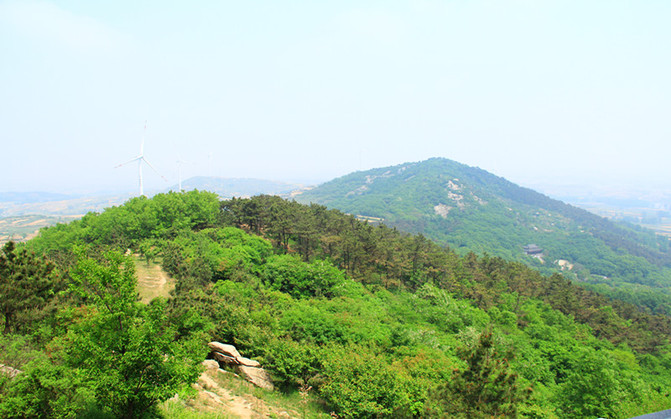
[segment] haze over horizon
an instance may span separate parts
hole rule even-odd
[[[437,1],[347,2],[328,4],[257,2],[202,2],[186,5],[157,2],[18,1],[0,0],[0,81],[0,129],[5,159],[0,169],[0,191],[137,191],[137,165],[113,167],[138,155],[144,122],[148,120],[144,155],[169,182],[165,182],[148,168],[143,168],[146,189],[164,189],[177,182],[177,160],[183,160],[182,179],[202,175],[317,183],[358,170],[442,157],[481,168],[525,186],[549,184],[645,184],[668,189],[671,128],[667,121],[671,103],[670,4],[666,2],[579,1],[441,2]]]

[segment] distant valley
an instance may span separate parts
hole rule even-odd
[[[0,245],[10,241],[21,242],[29,240],[36,236],[41,228],[50,226],[55,224],[68,222],[81,216],[64,216],[58,217],[38,215],[25,215],[23,216],[17,216],[0,218]]]
[[[533,189],[542,192],[554,198],[615,221],[624,221],[647,228],[666,236],[671,236],[671,192],[662,186],[650,185],[570,185],[572,184],[558,186],[540,182],[529,185]]]
[[[105,195],[84,197],[34,192],[22,194],[0,194],[0,245],[10,240],[20,242],[28,240],[35,236],[40,228],[77,219],[89,212],[100,212],[108,207],[119,205],[128,199],[129,195]]]

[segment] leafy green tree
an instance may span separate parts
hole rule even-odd
[[[30,362],[23,368],[23,372],[10,382],[7,389],[0,398],[0,417],[7,418],[62,418],[83,417],[112,418],[113,416],[102,411],[95,406],[95,396],[81,381],[82,377],[77,371],[61,364],[55,364],[43,356]]]
[[[278,255],[273,257],[265,264],[262,275],[265,281],[274,289],[288,293],[295,297],[322,296],[329,297],[333,295],[334,288],[345,281],[345,277],[343,273],[326,261],[316,260],[310,263],[306,263],[291,255]]]
[[[565,417],[579,418],[588,417],[613,417],[620,402],[624,401],[626,394],[622,392],[618,378],[619,374],[613,362],[600,353],[585,352],[576,360],[558,394],[560,401],[560,407]]]
[[[116,417],[129,418],[141,416],[153,408],[159,402],[167,399],[183,384],[195,381],[198,374],[198,361],[204,354],[187,343],[174,342],[175,330],[167,323],[164,300],[156,299],[146,307],[138,303],[133,261],[119,252],[106,252],[102,261],[82,257],[73,273],[71,289],[93,305],[93,309],[88,317],[70,329],[62,344],[65,350],[64,359],[66,364],[81,371],[86,386],[91,388],[100,407]]]
[[[321,365],[318,346],[304,341],[300,343],[290,339],[276,339],[268,343],[265,357],[266,361],[265,368],[269,368],[272,372],[275,382],[283,385],[287,387],[294,386],[313,386],[321,383],[320,380],[324,378],[320,376],[322,367]]]
[[[404,372],[394,369],[384,358],[373,350],[363,346],[350,344],[346,346],[339,346],[333,345],[323,349],[323,366],[324,382],[319,389],[320,394],[333,406],[338,414],[344,417],[413,417],[408,413],[408,406],[414,403],[416,395],[406,387],[410,380]]]

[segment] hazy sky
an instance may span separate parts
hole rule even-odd
[[[196,1],[0,1],[0,135],[3,163],[0,167],[0,191],[31,190],[68,191],[137,189],[137,165],[113,167],[138,155],[144,123],[148,119],[144,156],[173,184],[177,182],[177,159],[185,160],[182,176],[208,175],[318,182],[359,170],[440,156],[478,167],[525,185],[541,179],[556,183],[633,180],[671,185],[671,1],[536,1]],[[144,170],[147,188],[169,186],[151,171]]]

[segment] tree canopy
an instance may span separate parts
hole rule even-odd
[[[0,416],[64,417],[85,414],[128,418],[157,413],[156,404],[196,379],[208,339],[231,343],[269,370],[281,392],[290,393],[311,388],[328,412],[344,417],[630,417],[671,405],[666,389],[671,385],[670,319],[582,287],[557,274],[547,276],[519,262],[473,253],[461,255],[420,235],[410,235],[384,225],[375,225],[318,205],[303,205],[271,196],[219,201],[208,193],[192,192],[130,200],[126,205],[88,216],[79,222],[48,228],[25,246],[4,248],[3,279],[10,291],[31,275],[4,277],[16,267],[39,265],[26,272],[44,272],[67,283],[67,290],[51,280],[51,309],[26,317],[20,328],[10,315],[10,327],[0,342],[0,362],[25,371],[14,379],[0,379]],[[124,255],[129,252],[157,261],[178,281],[171,297],[144,304],[137,302],[136,257]],[[31,256],[35,250],[47,259]]]

